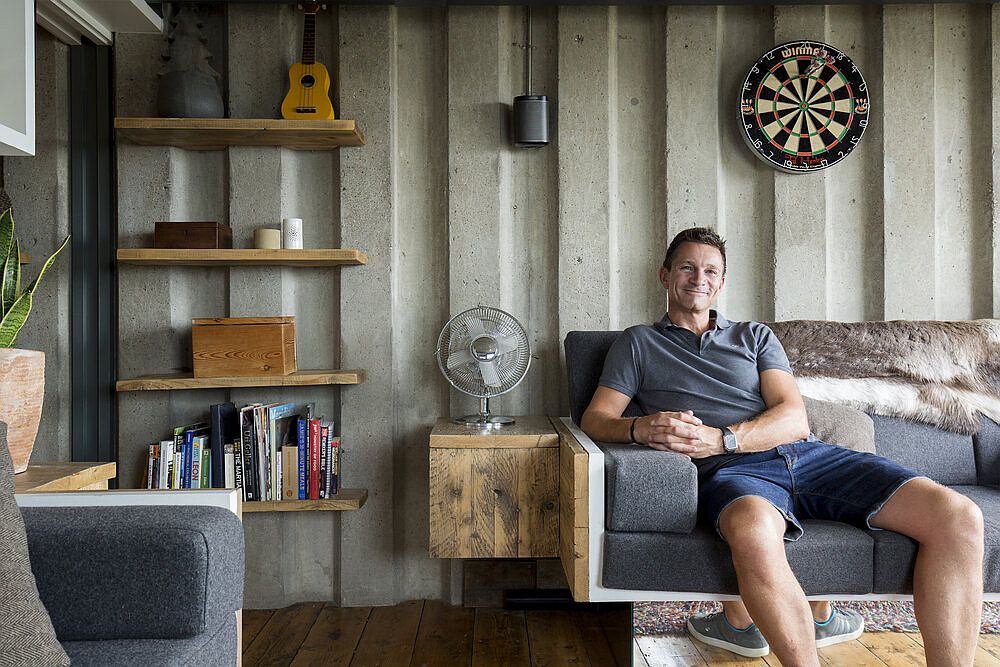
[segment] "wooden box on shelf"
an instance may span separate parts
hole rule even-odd
[[[163,249],[215,249],[232,248],[232,229],[227,225],[222,223],[210,221],[190,222],[166,221],[157,221],[154,225],[154,248]]]
[[[558,556],[559,508],[559,442],[557,433],[547,416],[519,416],[513,425],[483,430],[456,424],[450,420],[439,420],[430,435],[430,504],[429,549],[431,557],[454,558],[542,558]]]
[[[195,378],[245,376],[287,375],[296,372],[295,328],[294,317],[268,317],[264,318],[197,318],[192,320],[193,374]]]

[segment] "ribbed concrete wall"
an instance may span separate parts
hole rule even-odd
[[[36,34],[36,154],[32,157],[4,157],[3,166],[5,188],[12,200],[15,219],[15,232],[22,249],[30,255],[32,262],[22,267],[22,286],[34,279],[45,260],[58,246],[70,229],[68,47],[58,42],[47,32],[38,27]],[[70,359],[71,337],[70,251],[68,247],[46,274],[33,300],[32,312],[15,343],[17,347],[44,351],[46,355],[46,384],[42,415],[31,459],[32,463],[71,460],[71,372]]]
[[[119,375],[168,372],[189,366],[189,318],[213,315],[296,315],[301,366],[367,367],[370,380],[357,388],[131,393],[120,398],[120,462],[124,480],[137,482],[144,443],[199,417],[210,402],[295,398],[338,417],[346,446],[346,482],[369,489],[370,500],[362,512],[247,516],[248,606],[275,606],[306,599],[332,599],[346,605],[383,604],[414,597],[454,597],[452,565],[427,559],[427,436],[435,418],[474,410],[475,402],[449,390],[432,357],[437,334],[449,316],[476,304],[498,305],[522,320],[536,353],[529,376],[513,393],[492,402],[497,412],[565,414],[560,341],[568,330],[615,328],[660,317],[665,305],[655,274],[670,235],[692,224],[716,225],[730,241],[728,280],[722,306],[730,318],[989,318],[1000,303],[994,200],[1000,115],[996,92],[1000,48],[991,36],[999,15],[990,6],[893,6],[884,7],[593,7],[535,9],[534,88],[552,99],[555,142],[541,151],[509,148],[505,104],[522,91],[523,9],[512,7],[431,9],[345,6],[320,17],[319,50],[337,79],[337,112],[361,123],[368,145],[332,153],[243,148],[208,153],[119,145],[119,230],[121,246],[147,246],[155,219],[219,219],[233,225],[237,246],[249,246],[252,229],[292,214],[306,218],[306,244],[356,246],[369,253],[368,266],[335,270],[121,268]],[[754,159],[737,135],[737,88],[751,62],[776,43],[796,38],[823,39],[849,52],[865,73],[873,103],[872,121],[856,154],[827,172],[810,175],[779,174]],[[205,18],[218,69],[228,70],[228,101],[232,116],[276,116],[285,88],[285,68],[297,55],[301,17],[290,7],[236,5]],[[153,115],[160,40],[122,36],[117,53],[119,115]]]

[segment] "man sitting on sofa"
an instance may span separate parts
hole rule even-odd
[[[726,280],[725,241],[710,228],[693,228],[680,232],[671,242],[658,278],[668,294],[668,312],[659,324],[629,327],[610,348],[597,391],[581,419],[582,429],[596,441],[634,443],[691,457],[699,472],[699,519],[714,527],[730,548],[743,604],[728,605],[722,618],[699,619],[691,624],[703,637],[721,628],[737,633],[753,621],[783,665],[818,665],[817,636],[824,636],[788,563],[782,543],[802,536],[801,519],[839,520],[862,528],[894,530],[919,542],[914,578],[914,605],[929,665],[972,665],[980,623],[982,590],[983,520],[979,507],[959,494],[886,459],[811,440],[805,409],[783,348],[771,330],[760,322],[729,322],[712,307]],[[635,402],[646,416],[634,418],[621,417],[630,400]]]

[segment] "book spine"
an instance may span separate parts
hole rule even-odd
[[[297,445],[286,445],[282,450],[283,465],[282,496],[282,500],[296,500],[298,497],[298,486],[297,482],[298,472],[298,449]]]
[[[256,482],[254,478],[255,461],[254,458],[254,435],[253,410],[245,410],[242,414],[243,416],[241,449],[243,457],[244,488],[247,501],[254,501],[258,500]]]
[[[234,450],[234,483],[236,488],[240,489],[242,498],[245,502],[247,499],[244,475],[244,468],[242,452],[242,444],[240,440],[236,440],[233,444]]]
[[[155,463],[157,456],[157,445],[151,444],[148,447],[146,481],[146,488],[149,489],[157,488],[155,484],[154,476],[155,468]]]
[[[236,488],[235,479],[235,460],[234,447],[233,443],[228,443],[223,446],[224,468],[223,488],[229,489]]]
[[[297,460],[298,470],[297,478],[298,488],[298,500],[306,500],[306,491],[307,469],[306,465],[307,461],[307,423],[305,419],[299,419],[297,422],[297,440],[298,456]]]
[[[310,428],[309,433],[309,445],[310,449],[309,468],[309,500],[315,500],[319,499],[319,490],[320,440],[321,436],[320,427],[320,421],[317,419],[311,419],[309,423]]]
[[[197,436],[192,438],[190,455],[191,459],[190,468],[190,480],[187,487],[195,489],[200,488],[201,470],[202,465],[201,461],[202,457],[201,453],[202,449],[202,438]]]
[[[212,453],[207,439],[203,446],[202,455],[202,464],[201,471],[200,488],[211,488],[211,481]]]
[[[340,468],[341,437],[335,436],[331,438],[333,466],[331,466],[332,470],[332,482],[331,480],[332,495],[336,495],[340,489],[340,477],[341,479]]]
[[[329,466],[328,448],[329,442],[329,428],[325,425],[321,425],[320,448],[320,468],[319,491],[319,498],[323,499],[327,498],[327,473]]]
[[[179,447],[175,443],[175,449],[173,453],[173,467],[171,475],[172,479],[171,484],[171,489],[182,489],[183,453],[183,441]]]

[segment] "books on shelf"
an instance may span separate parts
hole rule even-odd
[[[341,487],[341,438],[335,434],[335,422],[313,416],[313,406],[289,403],[249,404],[237,409],[233,402],[210,405],[208,422],[198,422],[173,429],[171,438],[149,444],[147,448],[146,487],[150,489],[221,488],[239,488],[244,501],[314,500],[334,497]]]

